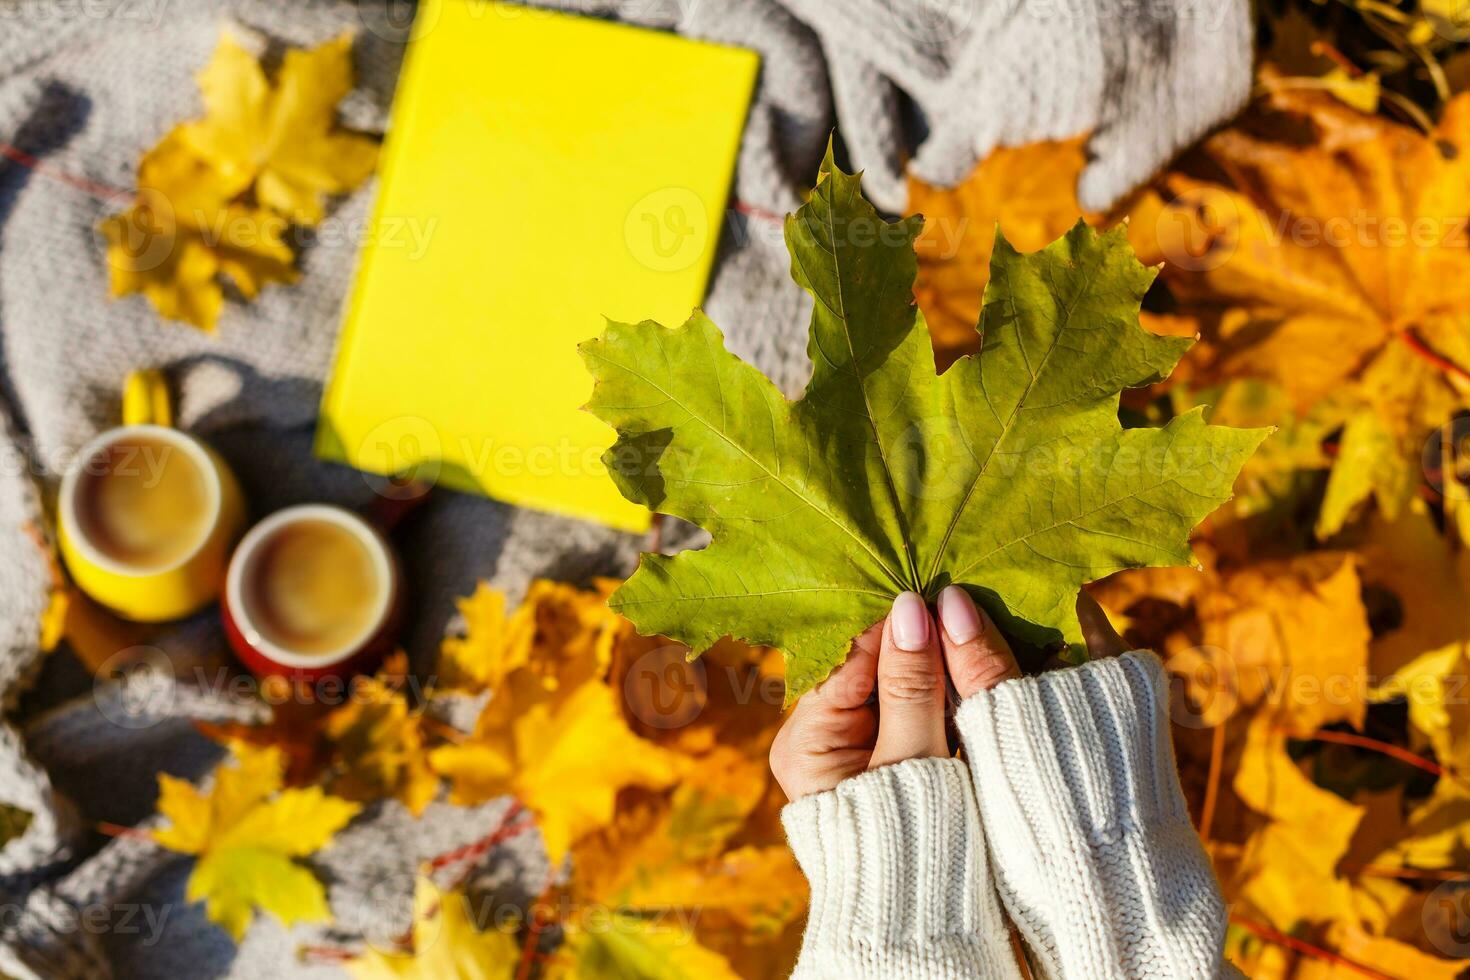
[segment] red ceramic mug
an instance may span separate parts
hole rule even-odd
[[[242,663],[258,677],[281,676],[305,682],[371,671],[392,648],[403,616],[402,575],[395,554],[382,532],[362,517],[346,509],[328,504],[303,504],[276,511],[250,529],[236,547],[227,571],[221,612],[228,641]]]

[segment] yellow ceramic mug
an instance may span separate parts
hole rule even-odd
[[[243,527],[244,505],[238,482],[225,461],[201,441],[172,427],[168,393],[163,377],[156,370],[130,373],[123,397],[123,426],[103,433],[84,447],[63,478],[57,505],[59,546],[72,579],[86,594],[128,619],[150,623],[184,617],[218,598],[224,579],[230,550]],[[187,508],[171,507],[173,500],[149,495],[181,488],[187,488]],[[127,526],[128,514],[146,514],[160,521],[146,528]],[[101,494],[108,494],[107,521],[96,515],[104,509]]]

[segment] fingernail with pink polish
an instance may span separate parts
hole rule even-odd
[[[975,604],[965,590],[958,586],[951,585],[941,591],[938,601],[938,610],[941,623],[950,640],[958,644],[967,643],[979,636],[983,628],[983,624]]]
[[[892,609],[890,623],[893,641],[899,649],[911,652],[921,651],[930,644],[930,616],[923,598],[913,591],[902,592],[895,600]]]

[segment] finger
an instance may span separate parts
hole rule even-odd
[[[835,669],[829,676],[799,702],[836,710],[849,710],[867,705],[875,687],[878,657],[885,621],[879,621],[854,640],[846,661]]]
[[[798,704],[779,730],[770,750],[770,767],[777,782],[790,800],[833,788],[845,779],[864,772],[871,756],[877,723],[874,708],[867,706],[850,710],[823,710]]]
[[[943,653],[950,678],[960,698],[966,698],[979,691],[991,689],[1003,681],[1020,677],[1020,669],[1008,644],[990,617],[978,607],[962,587],[950,585],[940,593],[938,605]]]
[[[850,740],[860,741],[867,753],[871,751],[876,722],[871,703],[875,686],[878,655],[884,623],[880,621],[861,634],[853,643],[847,659],[816,687],[797,701],[782,729],[789,730],[798,736],[795,740],[807,754],[828,752]]]
[[[1127,645],[1113,627],[1105,612],[1093,597],[1084,590],[1079,593],[1076,606],[1076,612],[1090,659],[1099,659],[1120,655],[1128,650]]]
[[[937,632],[923,598],[913,592],[904,592],[897,597],[882,636],[877,665],[877,682],[879,721],[877,738],[869,768],[909,759],[948,755],[944,723],[944,677]]]
[[[876,667],[883,625],[880,621],[855,640],[848,657],[826,680],[799,700],[783,724],[771,746],[769,762],[773,773],[789,800],[833,788],[844,779],[866,770],[876,737],[877,719],[871,698],[876,682]]]

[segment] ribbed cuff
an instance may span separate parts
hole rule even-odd
[[[957,759],[932,758],[906,761],[849,778],[834,789],[789,803],[781,815],[788,839],[812,889],[807,929],[795,977],[1019,977],[1010,949],[1009,935],[990,880],[976,802],[965,764]]]
[[[966,747],[1000,895],[1047,976],[1090,977],[1214,976],[1219,967],[1225,912],[1211,867],[1192,825],[1179,784],[1168,724],[1168,682],[1162,665],[1153,654],[1141,651],[1005,683],[967,699],[957,713],[957,725]]]
[[[1149,651],[1138,651],[1011,681],[967,699],[958,710],[956,722],[976,758],[999,757],[1003,764],[976,767],[977,793],[985,801],[988,786],[999,782],[1026,812],[1034,801],[1064,793],[1080,824],[1091,835],[1115,833],[1120,826],[1166,819],[1189,821],[1188,812],[1180,789],[1168,725],[1168,683],[1161,661]]]

